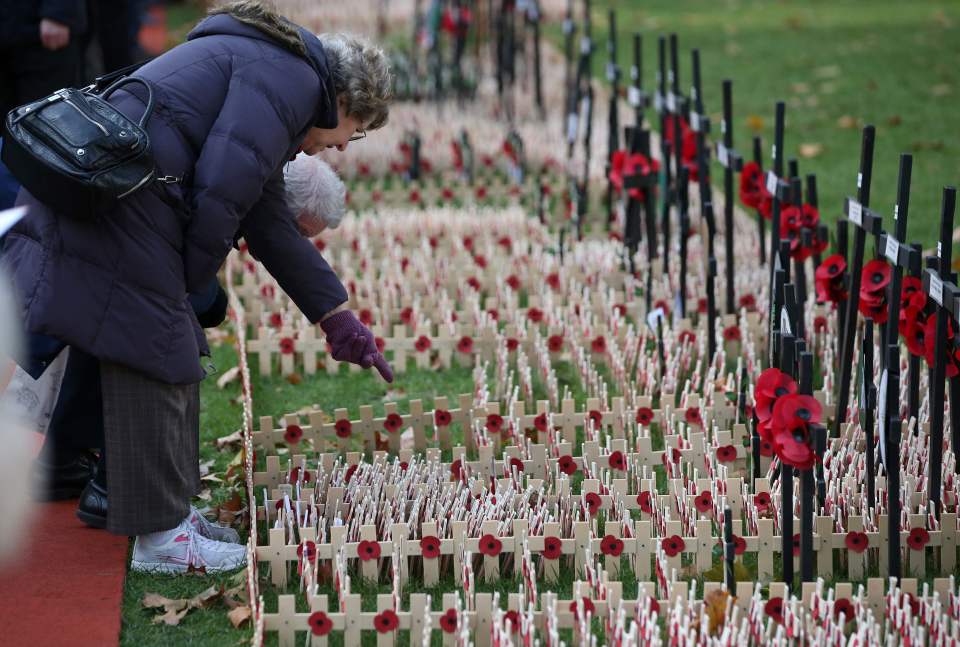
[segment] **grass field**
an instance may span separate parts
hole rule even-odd
[[[842,199],[855,191],[863,123],[877,127],[872,206],[885,216],[884,224],[891,228],[900,152],[914,155],[909,238],[931,249],[938,234],[942,187],[956,183],[960,174],[960,113],[955,108],[960,92],[960,3],[923,0],[775,0],[595,0],[592,4],[595,44],[594,73],[602,76],[606,61],[607,9],[616,9],[620,64],[627,72],[632,59],[632,32],[643,34],[644,89],[653,89],[657,60],[657,36],[675,32],[679,35],[681,90],[688,95],[692,81],[690,48],[700,49],[705,106],[714,124],[720,124],[722,79],[733,79],[735,145],[749,160],[753,134],[763,136],[765,161],[769,163],[773,132],[774,101],[786,101],[786,157],[799,157],[801,174],[817,174],[822,216],[833,221],[842,211]],[[558,25],[549,32],[555,44],[563,41]]]

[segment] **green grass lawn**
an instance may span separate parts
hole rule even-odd
[[[616,8],[620,64],[627,73],[632,59],[632,32],[643,34],[644,89],[653,90],[657,63],[657,36],[676,32],[679,36],[681,90],[688,95],[692,81],[690,48],[700,49],[705,106],[717,131],[721,113],[721,80],[732,78],[735,146],[749,160],[754,133],[763,136],[765,162],[770,163],[775,100],[787,102],[785,156],[799,158],[801,174],[816,173],[822,216],[832,221],[842,212],[842,199],[855,193],[862,124],[875,124],[877,131],[871,206],[884,215],[884,225],[891,228],[900,153],[914,155],[909,238],[931,249],[938,235],[942,187],[956,183],[960,172],[960,114],[955,107],[960,94],[960,3],[925,0],[750,0],[594,0],[595,75],[602,75],[606,64],[607,10]],[[806,143],[823,147],[813,158],[802,158],[799,148]],[[555,43],[563,42],[558,25],[548,32]],[[714,166],[715,184],[722,170]],[[606,108],[601,108],[600,119],[606,119]]]

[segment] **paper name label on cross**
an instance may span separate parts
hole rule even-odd
[[[647,316],[647,322],[651,329],[655,332],[657,329],[658,321],[662,321],[665,317],[663,308],[657,308],[649,312]]]
[[[672,112],[674,112],[676,108],[676,96],[671,92],[667,94],[666,101],[667,109]]]
[[[781,335],[792,335],[792,329],[790,324],[790,320],[788,312],[786,308],[781,308]]]
[[[717,143],[717,153],[718,159],[721,165],[725,167],[729,167],[728,149],[721,143]]]
[[[943,306],[943,285],[942,281],[939,277],[931,275],[930,278],[929,292],[930,296],[938,305]]]
[[[578,117],[576,113],[569,113],[567,119],[567,137],[569,141],[575,141],[578,129]]]
[[[852,200],[849,201],[848,215],[848,219],[855,224],[862,227],[863,223],[862,210],[862,206],[859,202]]]
[[[694,132],[700,132],[700,115],[695,112],[691,112],[690,119],[690,123],[691,127]]]
[[[616,76],[616,65],[613,63],[608,63],[606,69],[607,80],[611,82],[615,80]]]
[[[592,42],[589,37],[585,37],[581,39],[580,45],[580,49],[582,54],[589,54],[592,48]]]
[[[661,112],[663,108],[663,96],[659,92],[654,95],[654,104],[656,112]]]
[[[879,415],[877,421],[881,429],[885,427],[886,413],[886,405],[887,407],[886,397],[888,377],[888,371],[884,368],[880,381],[878,392],[878,409]],[[881,460],[885,467],[887,464],[885,452],[886,439],[877,434],[879,440]]]
[[[565,19],[563,22],[563,34],[567,35],[571,34],[573,31],[574,24],[572,19]]]
[[[631,80],[636,81],[639,77],[639,71],[638,67],[634,65],[635,66],[631,66],[630,77],[631,75]]]
[[[727,123],[725,119],[721,119],[720,124],[720,128],[721,134],[726,134],[727,130]]]
[[[633,107],[639,107],[641,102],[641,93],[640,89],[634,86],[630,86],[628,89],[628,103]]]
[[[776,175],[773,171],[768,171],[767,177],[766,186],[768,192],[775,195],[777,189],[778,183],[778,179]]]
[[[892,236],[888,235],[886,239],[885,251],[885,255],[891,262],[895,264],[898,262],[900,243]]]

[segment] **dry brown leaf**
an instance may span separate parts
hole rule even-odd
[[[837,123],[838,127],[846,129],[855,129],[858,125],[858,121],[855,117],[848,115],[844,115],[837,119]]]
[[[893,115],[886,120],[886,124],[891,127],[895,127],[901,125],[903,119],[898,115]]]
[[[245,605],[236,607],[229,611],[227,615],[232,624],[235,628],[239,628],[250,620],[252,613],[250,607]]]
[[[236,512],[243,508],[243,502],[242,498],[238,492],[234,492],[233,496],[229,499],[220,504],[220,509],[225,510]]]
[[[158,624],[162,623],[171,626],[176,626],[191,609],[209,607],[221,598],[223,594],[223,588],[218,585],[214,585],[191,598],[172,599],[153,593],[145,594],[142,603],[145,608],[162,608],[164,612],[153,618],[153,623]]]
[[[726,612],[729,595],[726,591],[717,589],[711,592],[704,597],[704,608],[709,621],[708,633],[715,636],[724,625],[726,618]]]
[[[156,608],[179,605],[181,607],[186,605],[188,599],[173,599],[154,593],[147,592],[142,601],[142,606],[146,608]]]
[[[930,89],[931,94],[936,97],[945,96],[951,93],[952,89],[950,85],[946,83],[941,83],[933,86]]]
[[[214,466],[215,462],[213,459],[208,461],[200,462],[199,467],[199,472],[202,478],[210,473],[210,469]]]
[[[802,158],[814,158],[818,156],[822,153],[824,148],[822,144],[818,143],[804,143],[799,145],[799,153]]]
[[[188,606],[181,609],[165,608],[165,612],[154,617],[152,621],[155,624],[163,623],[169,626],[177,626],[185,615],[191,610]]]
[[[195,498],[207,502],[211,502],[212,496],[210,489],[205,489],[195,495]]]
[[[287,382],[293,385],[298,385],[302,383],[303,379],[301,375],[297,372],[293,372],[286,376],[285,378]]]
[[[241,429],[222,437],[218,438],[215,442],[217,449],[221,450],[228,447],[239,446],[242,442],[243,438]]]
[[[757,115],[749,115],[746,120],[746,124],[752,131],[757,132],[761,131],[764,126],[764,122],[763,118]]]
[[[388,389],[383,397],[383,401],[388,402],[400,400],[405,398],[406,394],[405,390],[401,388],[395,389]]]
[[[240,370],[239,366],[233,366],[225,371],[217,380],[216,384],[219,389],[223,389],[230,383],[236,380],[240,374]]]
[[[841,73],[841,68],[837,65],[828,65],[817,68],[814,72],[814,75],[819,78],[833,78],[838,77]]]

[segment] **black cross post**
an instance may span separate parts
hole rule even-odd
[[[715,242],[716,226],[712,200],[712,186],[710,180],[710,148],[705,136],[710,132],[710,118],[704,114],[700,69],[700,58],[698,49],[693,49],[692,54],[693,84],[691,90],[693,104],[690,110],[690,123],[696,139],[697,170],[701,209],[701,213],[708,226],[707,245],[707,258],[716,258],[714,246]]]
[[[576,24],[574,20],[574,11],[573,0],[567,0],[567,6],[565,18],[563,22],[565,66],[564,86],[565,90],[564,105],[564,109],[567,110],[567,117],[566,130],[569,138],[571,106],[572,100],[574,76],[573,75],[575,38],[576,30]]]
[[[630,272],[635,272],[633,257],[642,238],[642,228],[640,220],[641,208],[646,212],[648,243],[648,261],[656,257],[656,233],[654,220],[655,206],[654,192],[658,179],[654,173],[642,174],[637,168],[637,173],[624,176],[623,182],[626,204],[626,217],[624,241],[630,256]],[[649,158],[650,150],[650,133],[637,125],[627,128],[626,140],[630,143],[630,154],[643,154]],[[629,190],[635,188],[641,190],[645,196],[643,201],[630,197]]]
[[[879,230],[881,222],[879,215],[868,210],[872,172],[875,129],[872,125],[867,125],[863,131],[860,165],[860,170],[857,177],[858,199],[848,198],[845,203],[845,213],[849,222],[855,225],[854,238],[853,261],[849,268],[850,286],[843,323],[844,327],[841,333],[840,377],[837,396],[838,404],[835,417],[833,435],[839,438],[841,426],[846,420],[856,328],[866,234]]]
[[[793,550],[793,507],[794,471],[793,467],[781,462],[780,467],[781,501],[781,533],[782,569],[783,581],[787,587],[788,591],[793,588],[794,573]],[[790,332],[789,327],[781,327],[778,332],[781,350],[779,359],[780,363],[780,370],[792,376],[796,376],[796,350],[794,337]],[[781,283],[783,293],[781,298],[785,304],[790,302],[794,286]],[[778,282],[783,281],[783,270],[777,270]],[[789,320],[790,309],[786,306],[784,319]]]
[[[606,170],[608,179],[607,184],[606,204],[607,212],[607,230],[611,229],[613,218],[614,188],[612,182],[609,178],[614,153],[619,149],[619,113],[618,115],[620,70],[617,64],[616,17],[615,11],[611,9],[608,13],[609,28],[607,46],[609,58],[607,66],[607,79],[611,86],[611,91],[608,109],[608,149]]]
[[[909,380],[908,389],[908,409],[910,417],[919,420],[920,395],[920,377],[922,369],[920,357],[911,353],[908,359]],[[922,279],[922,247],[914,242],[911,246],[911,252],[908,270],[910,276]],[[919,429],[915,429],[915,433],[919,433]]]
[[[661,213],[663,246],[662,273],[669,276],[669,265],[671,241],[670,236],[670,215],[671,207],[676,199],[674,189],[670,162],[671,158],[671,148],[666,136],[667,117],[669,113],[667,106],[666,38],[662,36],[658,38],[658,58],[657,91],[655,98],[655,107],[660,117],[660,139],[664,194]]]
[[[901,574],[900,529],[901,506],[900,493],[900,451],[901,421],[898,403],[899,389],[899,346],[895,344],[887,347],[887,389],[885,402],[880,411],[883,438],[886,443],[886,458],[885,467],[888,477],[887,485],[888,513],[888,576],[899,579]]]
[[[717,348],[716,329],[715,325],[717,312],[716,303],[715,286],[717,270],[717,263],[715,257],[710,257],[708,261],[706,283],[707,297],[707,337],[708,341],[707,366],[712,363]]]
[[[717,158],[724,170],[724,235],[726,267],[726,314],[736,313],[734,274],[735,259],[734,254],[734,173],[742,170],[742,157],[733,147],[732,81],[728,79],[722,82],[723,117],[720,123],[722,141],[716,143]]]
[[[877,397],[877,388],[873,381],[874,350],[873,333],[873,323],[872,319],[866,319],[860,356],[860,386],[859,409],[861,427],[865,434],[866,443],[865,454],[867,476],[866,481],[867,505],[869,511],[876,511],[875,476],[876,471],[874,450],[876,442],[874,434]]]
[[[766,230],[765,219],[758,209],[757,215],[759,242],[759,260],[761,264],[766,264]],[[762,145],[762,139],[758,136],[754,136],[752,141],[753,149],[753,160],[762,171],[763,166]]]
[[[735,592],[736,583],[734,567],[736,548],[733,536],[733,516],[730,507],[724,508],[724,526],[723,530],[724,534],[724,579],[727,590],[731,595]]]
[[[541,15],[539,0],[531,0],[527,15],[533,35],[534,77],[534,89],[535,101],[541,120],[545,119],[546,115],[542,87],[541,35],[540,33]]]
[[[689,206],[688,185],[688,170],[684,167],[680,167],[678,178],[679,230],[678,234],[680,247],[680,266],[679,289],[677,304],[680,317],[685,319],[687,310],[687,279],[688,261],[687,257],[688,245],[688,232],[690,227],[688,210]]]
[[[642,89],[642,37],[640,33],[634,33],[633,38],[633,64],[630,71],[631,83],[628,89],[628,104],[635,109],[635,116],[634,120],[637,127],[642,126],[644,109],[648,106],[649,99]]]
[[[937,270],[929,268],[924,272],[923,289],[937,306],[935,310],[936,321],[935,358],[930,385],[930,439],[928,473],[929,482],[928,495],[936,513],[940,515],[942,503],[942,455],[944,427],[944,393],[946,374],[946,360],[948,313],[952,312],[956,318],[957,288],[942,278],[949,275],[952,252],[952,232],[956,200],[956,190],[952,187],[945,187],[943,193],[941,215],[940,238],[937,249]],[[954,450],[957,450],[956,435],[958,430],[954,429]]]
[[[800,506],[801,510],[800,529],[800,559],[801,581],[810,583],[814,578],[814,563],[813,531],[815,490],[814,473],[813,468],[801,471],[801,495]],[[800,352],[799,393],[806,395],[812,395],[813,376],[813,353],[806,351]],[[809,431],[810,435],[815,437],[815,430],[811,427]],[[801,312],[797,320],[803,316]],[[807,441],[812,443],[813,437]]]

